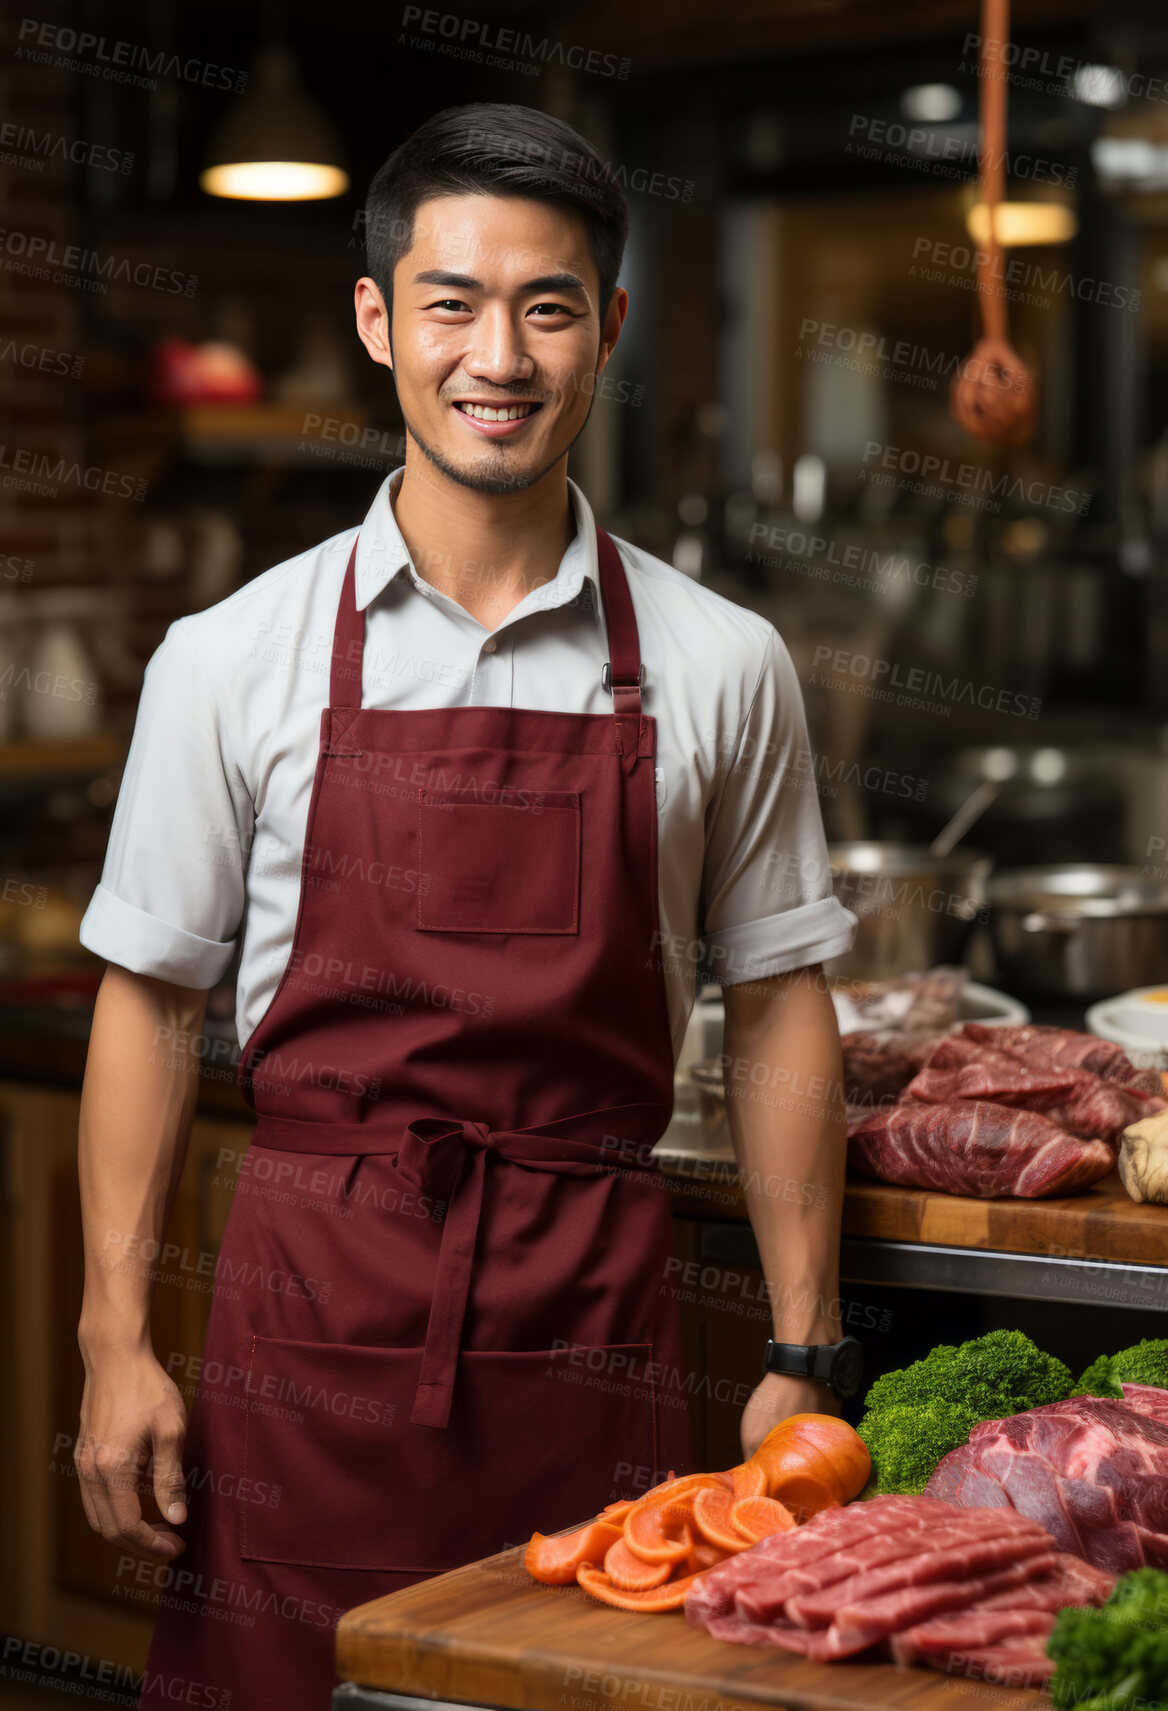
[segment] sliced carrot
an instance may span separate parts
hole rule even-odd
[[[621,1527],[604,1521],[595,1521],[568,1533],[548,1536],[537,1532],[533,1534],[524,1555],[524,1566],[534,1579],[548,1585],[571,1584],[576,1578],[578,1568],[583,1564],[603,1564],[608,1549],[622,1537]]]
[[[725,1486],[730,1477],[724,1472],[699,1472],[668,1480],[651,1489],[633,1503],[633,1510],[656,1506],[666,1502],[672,1503],[682,1499],[690,1498],[703,1488],[717,1488]]]
[[[795,1529],[796,1523],[793,1513],[780,1502],[765,1496],[755,1496],[736,1501],[731,1512],[732,1524],[754,1542],[773,1534]]]
[[[730,1470],[734,1497],[739,1498],[768,1495],[767,1473],[764,1466],[752,1458]]]
[[[690,1524],[691,1509],[685,1506],[662,1504],[645,1508],[635,1508],[625,1519],[623,1537],[630,1549],[648,1563],[676,1563],[685,1558],[694,1541],[694,1531]]]
[[[689,1590],[699,1576],[692,1574],[669,1580],[658,1588],[640,1592],[624,1590],[615,1586],[607,1573],[582,1563],[577,1575],[578,1584],[594,1598],[624,1610],[646,1613],[666,1611],[682,1607]]]
[[[732,1512],[736,1503],[751,1501],[747,1498],[736,1499],[733,1491],[724,1489],[704,1489],[695,1496],[693,1513],[695,1524],[703,1540],[728,1552],[735,1552],[744,1548],[751,1541],[735,1527]]]
[[[614,1587],[624,1591],[648,1591],[661,1585],[670,1577],[674,1565],[670,1562],[650,1563],[632,1551],[625,1539],[622,1537],[609,1547],[604,1559],[603,1569]]]
[[[624,1516],[631,1510],[636,1500],[628,1499],[613,1502],[605,1505],[602,1513],[604,1520],[617,1524],[623,1523]]]
[[[740,1540],[733,1550],[724,1549],[704,1540],[697,1540],[689,1553],[685,1563],[681,1567],[688,1573],[698,1573],[715,1566],[744,1548],[748,1548],[746,1540]]]

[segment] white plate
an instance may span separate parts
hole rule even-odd
[[[1092,1033],[1122,1046],[1138,1068],[1168,1069],[1168,1003],[1150,1003],[1146,995],[1165,991],[1164,984],[1131,990],[1093,1005],[1086,1013],[1087,1026]]]

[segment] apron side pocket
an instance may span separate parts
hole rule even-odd
[[[637,1496],[658,1475],[658,1405],[651,1344],[579,1345],[550,1351],[464,1351],[460,1356],[453,1412],[447,1429],[411,1426],[408,1419],[423,1357],[421,1348],[393,1349],[255,1337],[248,1380],[248,1411],[241,1490],[264,1481],[279,1501],[238,1503],[240,1557],[310,1567],[437,1573],[527,1542],[533,1531],[552,1532],[587,1520],[620,1495]]]

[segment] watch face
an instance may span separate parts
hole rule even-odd
[[[838,1351],[834,1362],[831,1381],[833,1389],[842,1397],[849,1397],[858,1391],[862,1379],[863,1361],[861,1346],[854,1340],[847,1340]]]

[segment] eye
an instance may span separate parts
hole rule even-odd
[[[548,311],[549,315],[560,314],[575,318],[572,311],[564,304],[552,302],[543,302],[533,306],[531,313],[535,313],[539,311]],[[548,315],[542,315],[538,318],[548,318]]]
[[[467,311],[469,307],[463,300],[452,299],[445,299],[428,305],[428,309],[436,309],[452,312]]]

